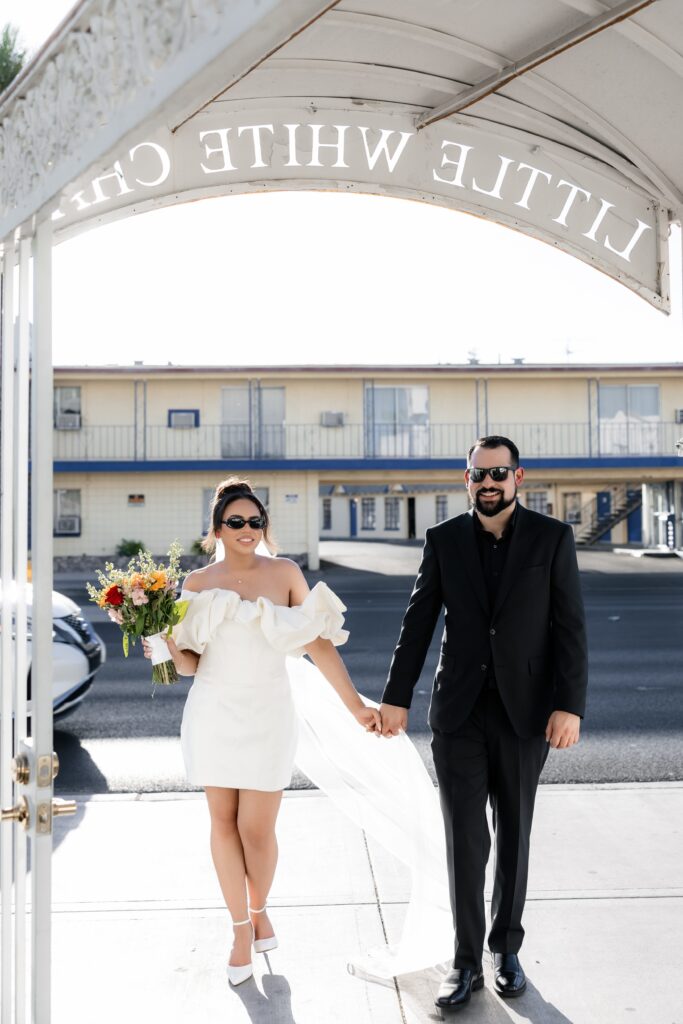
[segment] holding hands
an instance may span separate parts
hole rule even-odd
[[[381,731],[382,735],[389,738],[399,734],[401,730],[406,731],[408,723],[408,711],[406,708],[382,703],[379,711],[381,719]]]
[[[381,735],[382,727],[381,720],[379,711],[375,708],[364,705],[357,710],[353,712],[356,721],[361,725],[369,732],[373,732],[377,735]]]

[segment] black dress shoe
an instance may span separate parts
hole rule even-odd
[[[496,992],[503,997],[512,998],[520,995],[526,990],[526,978],[517,955],[513,953],[493,953],[494,985]]]
[[[468,1003],[472,992],[482,988],[484,984],[484,976],[481,968],[475,970],[464,968],[452,968],[439,987],[435,1003],[439,1008],[456,1010]]]

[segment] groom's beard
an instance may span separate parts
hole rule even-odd
[[[481,492],[477,492],[473,503],[478,512],[483,516],[488,517],[493,517],[510,506],[515,502],[519,488],[515,487],[514,494],[507,500],[501,490],[497,501],[492,500],[482,501],[481,496]]]

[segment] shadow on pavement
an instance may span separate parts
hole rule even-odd
[[[253,978],[233,989],[234,994],[240,998],[253,1024],[296,1024],[291,1007],[291,988],[285,976],[280,974],[267,973],[262,976],[261,981],[263,993],[257,986]]]
[[[107,780],[82,744],[79,738],[70,732],[61,731],[57,726],[54,731],[54,749],[59,758],[60,766],[59,774],[55,780],[55,794],[58,795],[83,791],[83,780],[88,779],[87,793],[108,792]]]
[[[448,1022],[466,1017],[468,1024],[508,1024],[512,1020],[522,1019],[529,1024],[574,1024],[571,1020],[554,1005],[546,1000],[527,976],[527,988],[523,995],[512,1000],[507,1003],[492,990],[492,978],[487,971],[486,986],[481,992],[473,993],[470,1003],[460,1011],[440,1011],[434,1003],[439,978],[435,980],[436,974],[430,971],[403,976],[400,980],[400,988],[403,1002],[419,1019]],[[426,982],[428,973],[432,983]],[[508,1004],[513,1014],[508,1012]]]

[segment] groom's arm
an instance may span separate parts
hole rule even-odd
[[[413,691],[422,670],[443,601],[440,570],[430,530],[427,529],[422,560],[411,597],[403,619],[399,637],[393,656],[386,685],[382,697],[382,704],[408,709],[411,704]]]

